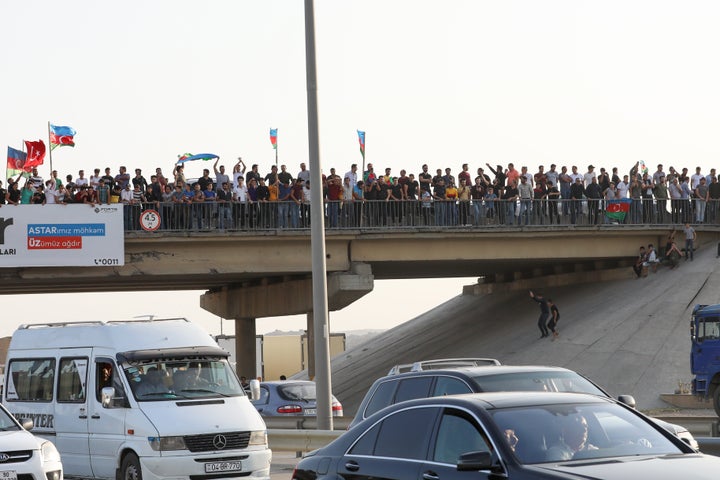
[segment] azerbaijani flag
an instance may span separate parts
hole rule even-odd
[[[27,154],[24,152],[13,148],[8,146],[7,163],[7,172],[6,177],[10,177],[18,175],[24,171],[23,167],[27,158]]]
[[[605,214],[608,218],[619,221],[623,221],[630,209],[631,199],[627,198],[622,199],[608,200],[607,203]]]
[[[273,149],[277,149],[277,129],[270,128],[269,135],[270,135],[270,139]]]
[[[365,158],[365,132],[363,131],[357,130],[358,137],[361,155],[362,155],[363,159]]]
[[[75,147],[74,138],[76,132],[73,128],[66,126],[56,126],[49,123],[50,133],[50,147],[51,151],[60,146],[68,146]]]
[[[189,161],[202,160],[206,161],[216,159],[220,157],[214,154],[204,153],[202,154],[194,154],[196,155],[185,154],[178,159],[177,164],[181,164]]]
[[[26,161],[24,165],[24,171],[30,171],[34,167],[43,164],[46,151],[45,143],[41,140],[36,141],[24,141],[27,149],[27,157]]]

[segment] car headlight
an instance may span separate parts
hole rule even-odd
[[[248,446],[254,445],[258,445],[267,446],[267,434],[266,429],[262,431],[251,431]]]
[[[41,453],[43,462],[60,462],[61,460],[60,455],[58,451],[52,442],[47,441],[42,443],[41,448]]]
[[[179,436],[171,436],[167,437],[148,437],[148,440],[152,449],[156,451],[161,451],[182,450],[186,449],[183,437]]]

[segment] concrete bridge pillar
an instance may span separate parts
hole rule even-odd
[[[202,308],[222,318],[236,318],[236,348],[238,364],[237,373],[252,378],[258,376],[244,373],[246,366],[251,365],[254,371],[256,350],[255,341],[256,318],[303,314],[307,314],[308,350],[308,367],[311,378],[314,373],[314,345],[312,319],[313,302],[312,295],[312,279],[309,275],[298,278],[266,278],[256,284],[232,286],[228,286],[206,292],[200,297],[200,304]],[[373,290],[374,280],[370,266],[363,263],[353,263],[350,271],[328,273],[328,303],[329,311],[337,311],[352,303]]]
[[[238,376],[245,376],[249,379],[253,379],[258,377],[261,372],[257,372],[256,359],[257,355],[256,340],[256,318],[235,318],[235,348],[236,370]]]

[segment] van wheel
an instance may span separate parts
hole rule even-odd
[[[717,415],[720,417],[720,386],[717,386],[713,394],[713,403],[714,409]]]
[[[128,453],[124,458],[122,462],[121,469],[121,480],[142,480],[142,475],[140,463],[138,457],[133,453]]]

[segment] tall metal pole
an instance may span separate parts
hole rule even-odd
[[[332,430],[333,426],[331,407],[331,388],[328,319],[327,289],[323,194],[319,145],[316,57],[315,52],[314,0],[305,0],[306,75],[307,91],[308,128],[311,199],[311,232],[314,338],[315,377],[317,405],[317,430]]]

